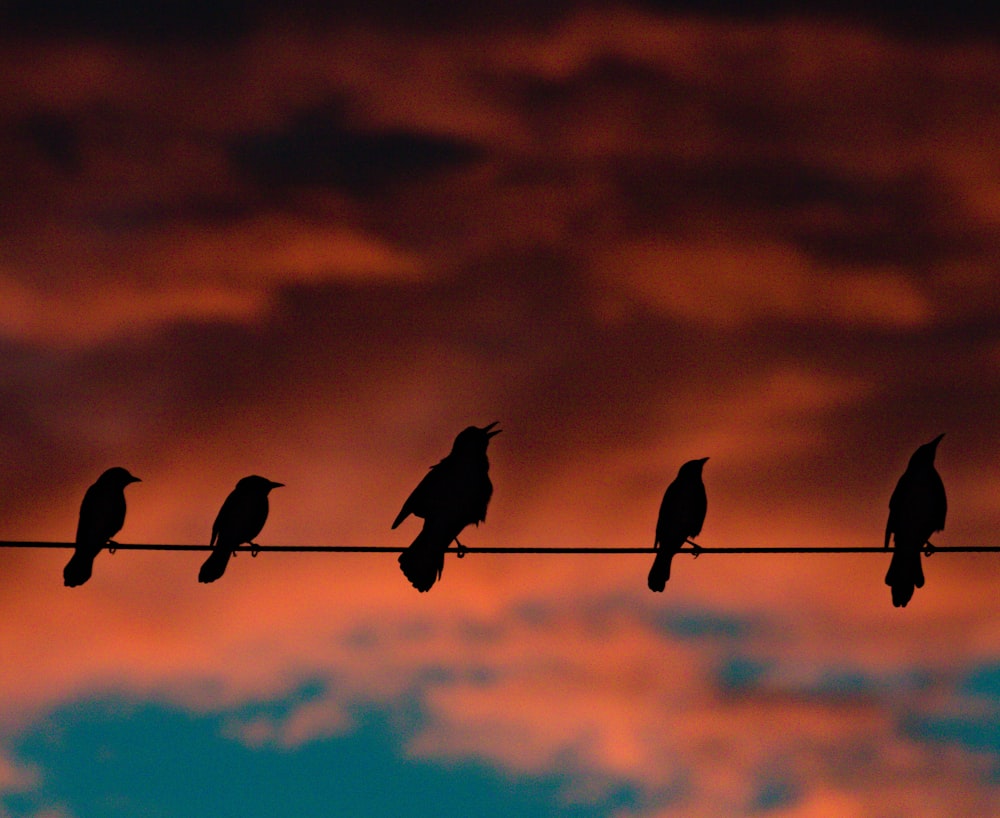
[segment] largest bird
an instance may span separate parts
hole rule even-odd
[[[658,550],[648,576],[648,588],[655,592],[662,592],[669,578],[672,559],[688,539],[700,535],[707,511],[707,496],[702,477],[703,468],[709,457],[685,462],[680,468],[676,478],[666,489],[660,508],[656,528],[654,546]],[[696,557],[700,548],[694,545]]]
[[[124,490],[127,485],[141,480],[120,466],[108,469],[87,489],[81,504],[77,531],[75,540],[76,550],[64,569],[64,584],[69,587],[76,587],[88,581],[92,574],[94,560],[102,548],[113,542],[111,538],[120,531],[124,523],[126,512]]]
[[[411,545],[401,553],[398,561],[404,574],[414,587],[421,592],[427,592],[441,576],[446,550],[466,526],[484,521],[493,490],[489,476],[488,441],[502,430],[494,429],[498,421],[483,427],[469,426],[457,435],[450,453],[438,463],[432,467],[406,500],[392,525],[394,530],[411,514],[424,520],[423,527]]]
[[[242,543],[251,543],[261,531],[267,519],[269,511],[268,495],[271,490],[285,485],[256,475],[241,478],[223,503],[213,525],[210,543],[215,548],[199,570],[199,583],[210,583],[217,580],[224,574],[231,556]]]
[[[885,583],[891,587],[893,606],[905,607],[912,597],[915,588],[923,587],[924,581],[920,554],[934,532],[944,530],[947,504],[944,486],[934,464],[937,447],[944,434],[916,449],[891,496],[883,547],[888,548],[892,536],[895,545]]]

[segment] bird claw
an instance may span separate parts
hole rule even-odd
[[[692,550],[693,559],[697,559],[703,551],[702,547],[696,543],[692,542],[689,540]]]
[[[932,556],[936,552],[937,548],[929,541],[927,541],[924,546],[923,553],[928,557]]]
[[[108,540],[108,554],[112,555],[116,554],[117,550],[118,543],[112,540]]]
[[[256,558],[260,552],[260,546],[253,542],[248,543],[251,547],[251,557]]]
[[[464,558],[468,552],[468,548],[455,538],[457,557],[460,559]]]

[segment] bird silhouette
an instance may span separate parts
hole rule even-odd
[[[256,475],[241,478],[222,505],[213,525],[210,544],[215,548],[199,570],[199,582],[208,583],[216,581],[224,574],[230,558],[238,546],[244,543],[253,544],[253,540],[261,531],[267,519],[269,510],[268,494],[274,488],[285,485]]]
[[[915,588],[923,588],[924,582],[920,552],[927,546],[930,554],[929,538],[933,533],[944,529],[947,506],[944,485],[934,466],[936,450],[944,434],[916,449],[892,493],[889,503],[889,513],[885,532],[884,547],[889,548],[890,537],[894,537],[894,549],[885,581],[891,588],[893,606],[905,607],[912,597]]]
[[[656,528],[654,546],[658,550],[648,576],[648,588],[655,592],[662,592],[669,578],[672,559],[679,551],[687,539],[698,536],[703,526],[707,509],[707,497],[702,478],[703,467],[709,458],[702,458],[685,462],[680,468],[676,478],[666,489],[660,508]],[[696,557],[700,548],[694,545]]]
[[[449,455],[432,467],[406,500],[392,525],[393,530],[411,514],[424,520],[422,529],[410,546],[401,553],[398,560],[403,573],[415,588],[422,592],[428,591],[441,576],[445,553],[452,540],[464,549],[457,537],[467,525],[484,521],[493,489],[488,473],[487,447],[490,439],[502,430],[492,430],[498,421],[483,427],[469,426],[457,435]]]
[[[95,558],[102,548],[113,542],[111,538],[120,531],[124,523],[126,511],[124,489],[128,484],[142,481],[121,467],[114,467],[107,470],[87,489],[81,504],[77,531],[75,540],[76,550],[64,569],[64,585],[70,587],[77,587],[91,578]]]

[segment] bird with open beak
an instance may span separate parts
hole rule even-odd
[[[456,542],[460,551],[464,548],[457,538],[466,526],[484,521],[493,490],[489,475],[488,446],[490,439],[502,431],[494,428],[499,422],[494,422],[484,427],[469,426],[458,434],[448,455],[431,468],[404,503],[392,526],[394,530],[411,514],[425,520],[421,530],[411,545],[400,554],[399,563],[404,574],[414,587],[423,592],[428,591],[441,576],[445,553],[452,541]]]

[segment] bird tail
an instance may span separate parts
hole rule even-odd
[[[648,586],[651,591],[658,592],[663,592],[666,584],[670,577],[670,572],[672,560],[674,554],[671,550],[666,549],[661,546],[656,555],[648,576]]]
[[[432,531],[430,525],[426,523],[411,545],[402,552],[398,559],[401,570],[414,587],[421,592],[428,592],[442,573],[445,552],[452,539],[446,534],[436,531]]]
[[[200,569],[198,579],[200,583],[210,583],[215,581],[222,577],[227,567],[232,551],[230,547],[217,544],[212,552]]]
[[[85,583],[91,578],[94,561],[99,549],[94,550],[78,547],[69,561],[64,568],[64,585],[68,587],[76,587]]]
[[[924,584],[924,579],[919,548],[900,548],[897,541],[885,579],[885,583],[891,587],[893,607],[905,607],[911,599],[915,588],[921,588]]]

